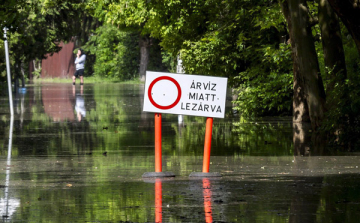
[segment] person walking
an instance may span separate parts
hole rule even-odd
[[[75,85],[75,81],[77,77],[80,77],[80,85],[83,85],[84,81],[83,79],[84,71],[86,56],[84,53],[85,52],[81,49],[78,49],[77,56],[75,60],[76,71],[73,76],[73,85]]]

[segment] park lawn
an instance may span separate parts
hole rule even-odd
[[[134,84],[138,84],[143,83],[139,80],[141,79],[126,80],[124,81],[117,78],[105,78],[90,76],[92,77],[84,77],[84,83],[121,83]],[[72,79],[70,78],[38,78],[33,80],[34,83],[72,83]],[[80,79],[78,77],[76,80],[76,83],[80,83]]]

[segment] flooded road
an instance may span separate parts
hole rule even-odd
[[[143,96],[143,85],[117,84],[88,84],[73,87],[70,83],[31,85],[14,95],[15,118],[12,123],[9,114],[9,105],[6,94],[0,97],[0,132],[3,136],[0,140],[0,222],[358,222],[360,211],[360,201],[359,154],[342,154],[331,152],[329,148],[312,145],[307,136],[309,129],[293,125],[288,117],[246,121],[234,114],[228,102],[226,119],[214,119],[210,172],[221,172],[222,178],[189,178],[191,172],[201,172],[202,167],[206,118],[163,114],[162,137],[163,171],[172,171],[177,177],[166,179],[142,179],[143,173],[154,171],[154,114],[142,112]],[[294,145],[294,136],[299,139]]]

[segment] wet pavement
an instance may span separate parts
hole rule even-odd
[[[221,172],[222,178],[190,178],[192,172],[201,172],[205,130],[205,118],[163,114],[162,133],[163,171],[172,171],[177,177],[162,179],[142,179],[144,172],[154,171],[154,114],[141,112],[143,100],[143,85],[117,84],[85,84],[82,88],[77,84],[74,88],[70,83],[31,85],[13,95],[15,115],[12,123],[9,114],[9,105],[6,94],[0,97],[0,132],[3,136],[0,141],[0,222],[7,222],[358,222],[360,211],[360,201],[359,154],[353,153],[343,154],[332,152],[330,148],[313,146],[302,134],[294,133],[291,118],[275,118],[252,121],[245,121],[233,112],[229,102],[225,119],[214,119],[210,172]],[[294,137],[302,138],[300,145],[293,143]],[[304,127],[303,132],[310,132]]]

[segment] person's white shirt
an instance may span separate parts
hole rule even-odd
[[[76,66],[76,70],[84,69],[85,64],[86,56],[87,55],[83,54],[79,57],[76,57],[75,62]]]

